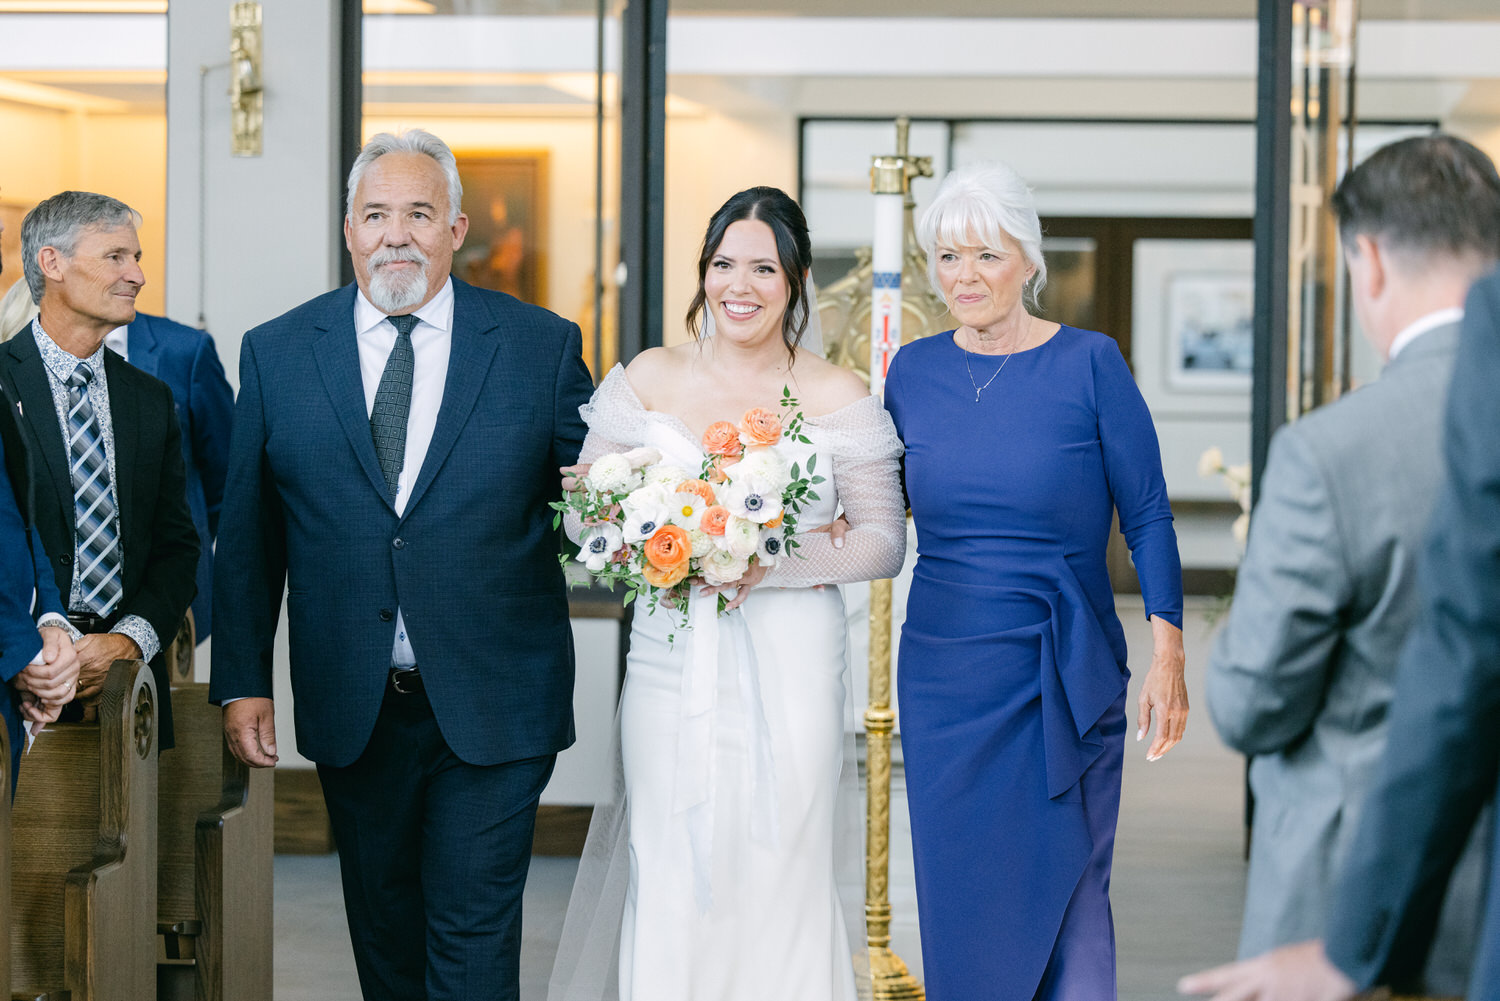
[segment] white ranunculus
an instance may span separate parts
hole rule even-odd
[[[1199,477],[1210,477],[1220,472],[1224,465],[1224,458],[1221,449],[1217,446],[1213,446],[1203,452],[1198,460],[1197,471]]]
[[[691,478],[688,472],[681,467],[668,463],[660,463],[643,470],[644,480],[649,485],[656,485],[671,490],[684,481]]]
[[[791,482],[790,466],[779,450],[773,447],[748,448],[742,459],[728,470],[731,482],[746,482],[762,493],[780,495]]]
[[[740,579],[750,567],[748,557],[741,557],[722,549],[716,549],[701,561],[701,574],[707,583],[713,585],[730,584]]]
[[[719,546],[737,557],[747,558],[755,554],[759,547],[760,537],[760,524],[740,517],[731,517],[725,525],[725,531],[719,540]]]
[[[662,457],[660,451],[654,448],[643,446],[628,450],[623,456],[633,469],[642,470],[655,463],[659,463]]]
[[[748,520],[759,525],[776,518],[784,511],[780,492],[763,492],[763,488],[753,480],[737,479],[728,484],[720,493],[721,502],[735,518]]]
[[[777,559],[785,553],[785,543],[784,530],[779,527],[775,529],[765,529],[760,532],[758,548],[756,552],[756,559],[758,563],[769,567],[774,565]]]
[[[617,453],[609,453],[596,460],[592,465],[587,479],[590,489],[602,493],[619,493],[633,490],[642,483],[640,474],[633,469],[624,455]]]
[[[700,528],[689,528],[688,533],[691,547],[690,554],[692,558],[703,558],[716,549],[716,543],[714,538]]]
[[[603,569],[623,544],[623,536],[620,528],[612,524],[588,526],[581,543],[581,548],[577,560],[584,563],[590,572],[597,572]]]

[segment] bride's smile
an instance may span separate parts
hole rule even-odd
[[[771,227],[761,220],[749,219],[734,222],[728,228],[704,276],[704,289],[720,334],[738,345],[757,346],[770,339],[778,343],[790,291],[777,251],[776,239]]]

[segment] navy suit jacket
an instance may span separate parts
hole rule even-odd
[[[22,721],[15,707],[16,693],[9,683],[30,661],[41,645],[35,621],[44,613],[65,614],[47,556],[30,523],[33,504],[33,494],[28,450],[20,431],[21,414],[4,381],[0,377],[0,553],[5,555],[0,561],[0,681],[5,687],[0,693],[0,717],[10,734],[12,793],[22,746]]]
[[[170,390],[162,381],[143,373],[112,352],[103,353],[115,442],[115,468],[121,542],[124,554],[124,589],[118,612],[143,618],[155,631],[163,650],[150,662],[157,685],[159,749],[173,747],[170,684],[164,655],[195,593],[194,575],[199,557],[198,540],[184,498],[184,476],[179,432]],[[48,377],[34,338],[25,330],[0,346],[0,377],[8,380],[26,410],[22,425],[34,471],[36,531],[51,558],[57,590],[65,596],[71,588],[75,550],[75,507],[66,447],[56,414]]]
[[[211,634],[213,549],[228,462],[234,398],[210,334],[163,317],[139,313],[127,330],[128,362],[165,382],[171,390],[181,435],[187,504],[201,544],[196,577],[197,593],[192,603],[197,638],[200,642]]]
[[[395,512],[373,448],[354,330],[355,285],[323,295],[247,333],[242,346],[240,383],[215,570],[216,623],[210,698],[273,697],[273,637],[285,588],[298,749],[317,763],[344,767],[358,758],[368,742],[384,695],[393,646],[395,609],[401,609],[437,722],[449,746],[464,762],[486,765],[555,753],[572,743],[573,654],[566,596],[548,502],[560,495],[557,467],[575,462],[586,430],[578,411],[592,391],[577,325],[502,293],[481,290],[455,279],[451,357],[435,431],[401,518]]]
[[[1326,938],[1328,957],[1363,988],[1379,983],[1405,989],[1420,974],[1452,867],[1484,802],[1496,794],[1500,773],[1500,435],[1500,276],[1499,272],[1475,285],[1469,297],[1448,405],[1444,447],[1447,481],[1437,507],[1419,574],[1424,606],[1399,663],[1387,749],[1344,872]],[[1490,850],[1491,872],[1485,920],[1469,1001],[1500,1001],[1500,842]]]

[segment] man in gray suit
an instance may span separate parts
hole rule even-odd
[[[1377,381],[1281,429],[1273,440],[1227,627],[1217,637],[1206,680],[1209,711],[1224,741],[1252,758],[1250,780],[1256,803],[1240,956],[1251,957],[1279,945],[1322,936],[1333,890],[1384,747],[1397,657],[1419,607],[1415,560],[1442,481],[1441,420],[1468,288],[1500,259],[1500,180],[1489,158],[1465,141],[1439,134],[1397,142],[1378,151],[1345,178],[1333,197],[1350,276],[1350,296],[1366,338],[1388,363]],[[1462,995],[1478,928],[1484,848],[1477,837],[1449,895],[1428,974],[1430,991]]]

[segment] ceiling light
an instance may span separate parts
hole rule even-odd
[[[437,5],[431,0],[363,0],[363,13],[368,14],[435,14]]]

